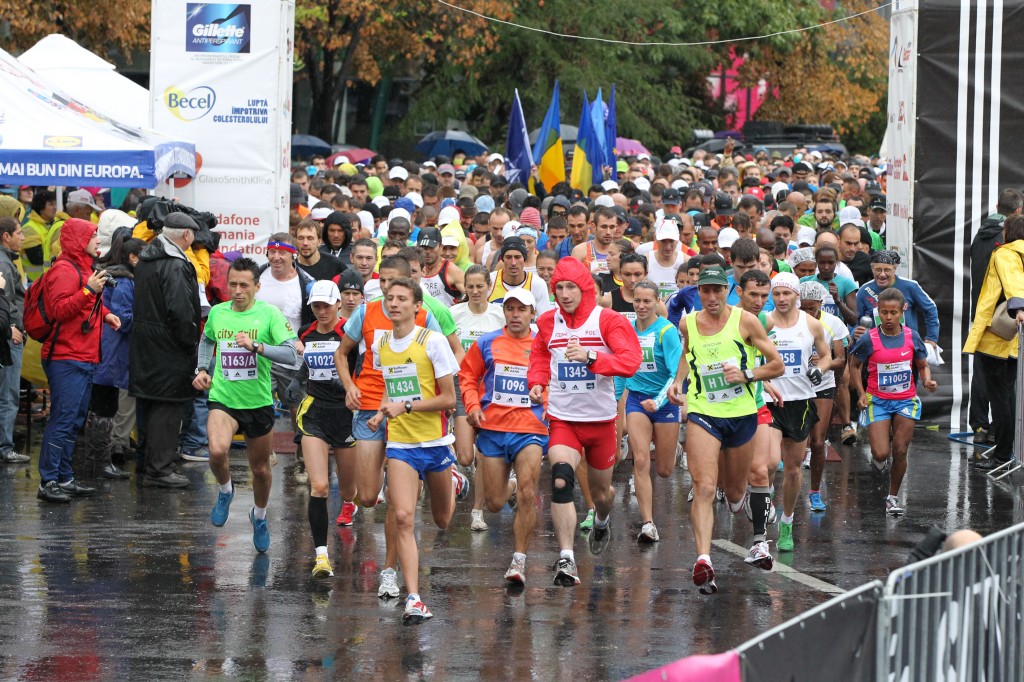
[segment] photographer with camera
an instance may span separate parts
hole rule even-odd
[[[89,406],[94,372],[100,360],[102,325],[106,323],[115,330],[120,328],[120,320],[103,305],[101,296],[108,277],[106,270],[92,271],[93,260],[98,253],[98,238],[95,225],[88,221],[72,218],[64,223],[60,237],[62,251],[45,277],[32,286],[45,286],[42,295],[43,308],[54,323],[52,331],[43,343],[41,351],[42,365],[51,390],[51,416],[43,435],[39,458],[40,485],[36,497],[47,502],[66,503],[72,498],[92,495],[96,489],[80,485],[74,478],[72,460],[76,439],[84,423]]]

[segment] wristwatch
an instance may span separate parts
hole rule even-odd
[[[254,348],[254,352],[259,355],[260,354],[262,354],[261,350],[262,351],[264,345],[262,342],[257,344]]]
[[[405,401],[404,406],[407,414],[411,413],[413,405],[414,404],[410,401]]]
[[[753,370],[748,368],[743,370],[743,374],[745,379],[747,383],[751,383],[755,381],[754,374]]]
[[[597,351],[591,350],[587,352],[587,361],[586,363],[588,367],[596,361],[598,357]]]

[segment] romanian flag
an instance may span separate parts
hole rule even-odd
[[[565,180],[565,165],[563,149],[563,143],[560,132],[560,108],[559,85],[557,80],[554,86],[553,95],[533,150],[534,163],[538,165],[539,177],[545,188],[549,192],[554,185]]]
[[[584,93],[582,110],[579,128],[573,156],[570,179],[571,188],[582,190],[585,194],[591,186],[600,184],[603,178],[602,167],[601,146],[593,128],[591,107],[588,103],[586,93]]]

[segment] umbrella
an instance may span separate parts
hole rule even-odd
[[[649,151],[643,144],[636,140],[622,137],[616,137],[615,149],[620,156],[628,156],[637,155],[642,153],[650,155]]]
[[[329,144],[316,136],[310,135],[293,135],[291,140],[292,150],[292,159],[297,158],[307,160],[315,154],[331,154],[331,148]]]
[[[327,167],[332,168],[337,157],[342,156],[348,158],[351,163],[355,164],[367,161],[378,153],[367,148],[350,147],[341,149],[326,159]]]
[[[578,136],[578,127],[561,123],[560,128],[560,134],[563,144],[571,143],[575,143]],[[535,144],[540,131],[540,127],[530,132],[529,137],[530,144]]]
[[[417,151],[425,157],[432,157],[440,155],[451,157],[459,150],[470,156],[476,156],[486,151],[489,147],[477,138],[465,132],[456,130],[445,130],[443,131],[434,131],[423,137],[416,147]]]

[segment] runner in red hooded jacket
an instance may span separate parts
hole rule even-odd
[[[573,491],[576,469],[582,457],[586,457],[588,479],[597,510],[589,542],[591,553],[598,554],[606,547],[610,537],[609,516],[614,496],[611,480],[616,456],[616,427],[617,407],[613,377],[631,377],[639,368],[642,354],[636,332],[621,314],[597,306],[596,288],[588,268],[577,259],[565,258],[556,267],[552,280],[557,308],[546,312],[539,317],[527,376],[531,399],[536,403],[543,401],[543,389],[549,386],[548,413],[550,421],[549,459],[552,465],[552,519],[561,555],[556,565],[555,585],[572,586],[579,583],[573,551],[576,520]]]
[[[90,402],[93,372],[100,359],[102,325],[104,321],[116,330],[120,327],[120,320],[102,305],[101,293],[107,279],[105,271],[92,272],[93,259],[98,252],[96,225],[82,219],[69,219],[62,225],[60,237],[62,252],[45,276],[43,298],[45,310],[56,322],[54,330],[41,348],[42,363],[51,389],[51,416],[43,435],[39,463],[41,483],[36,497],[49,502],[68,502],[71,497],[91,496],[95,489],[79,485],[73,478],[72,455],[78,433],[83,426]]]

